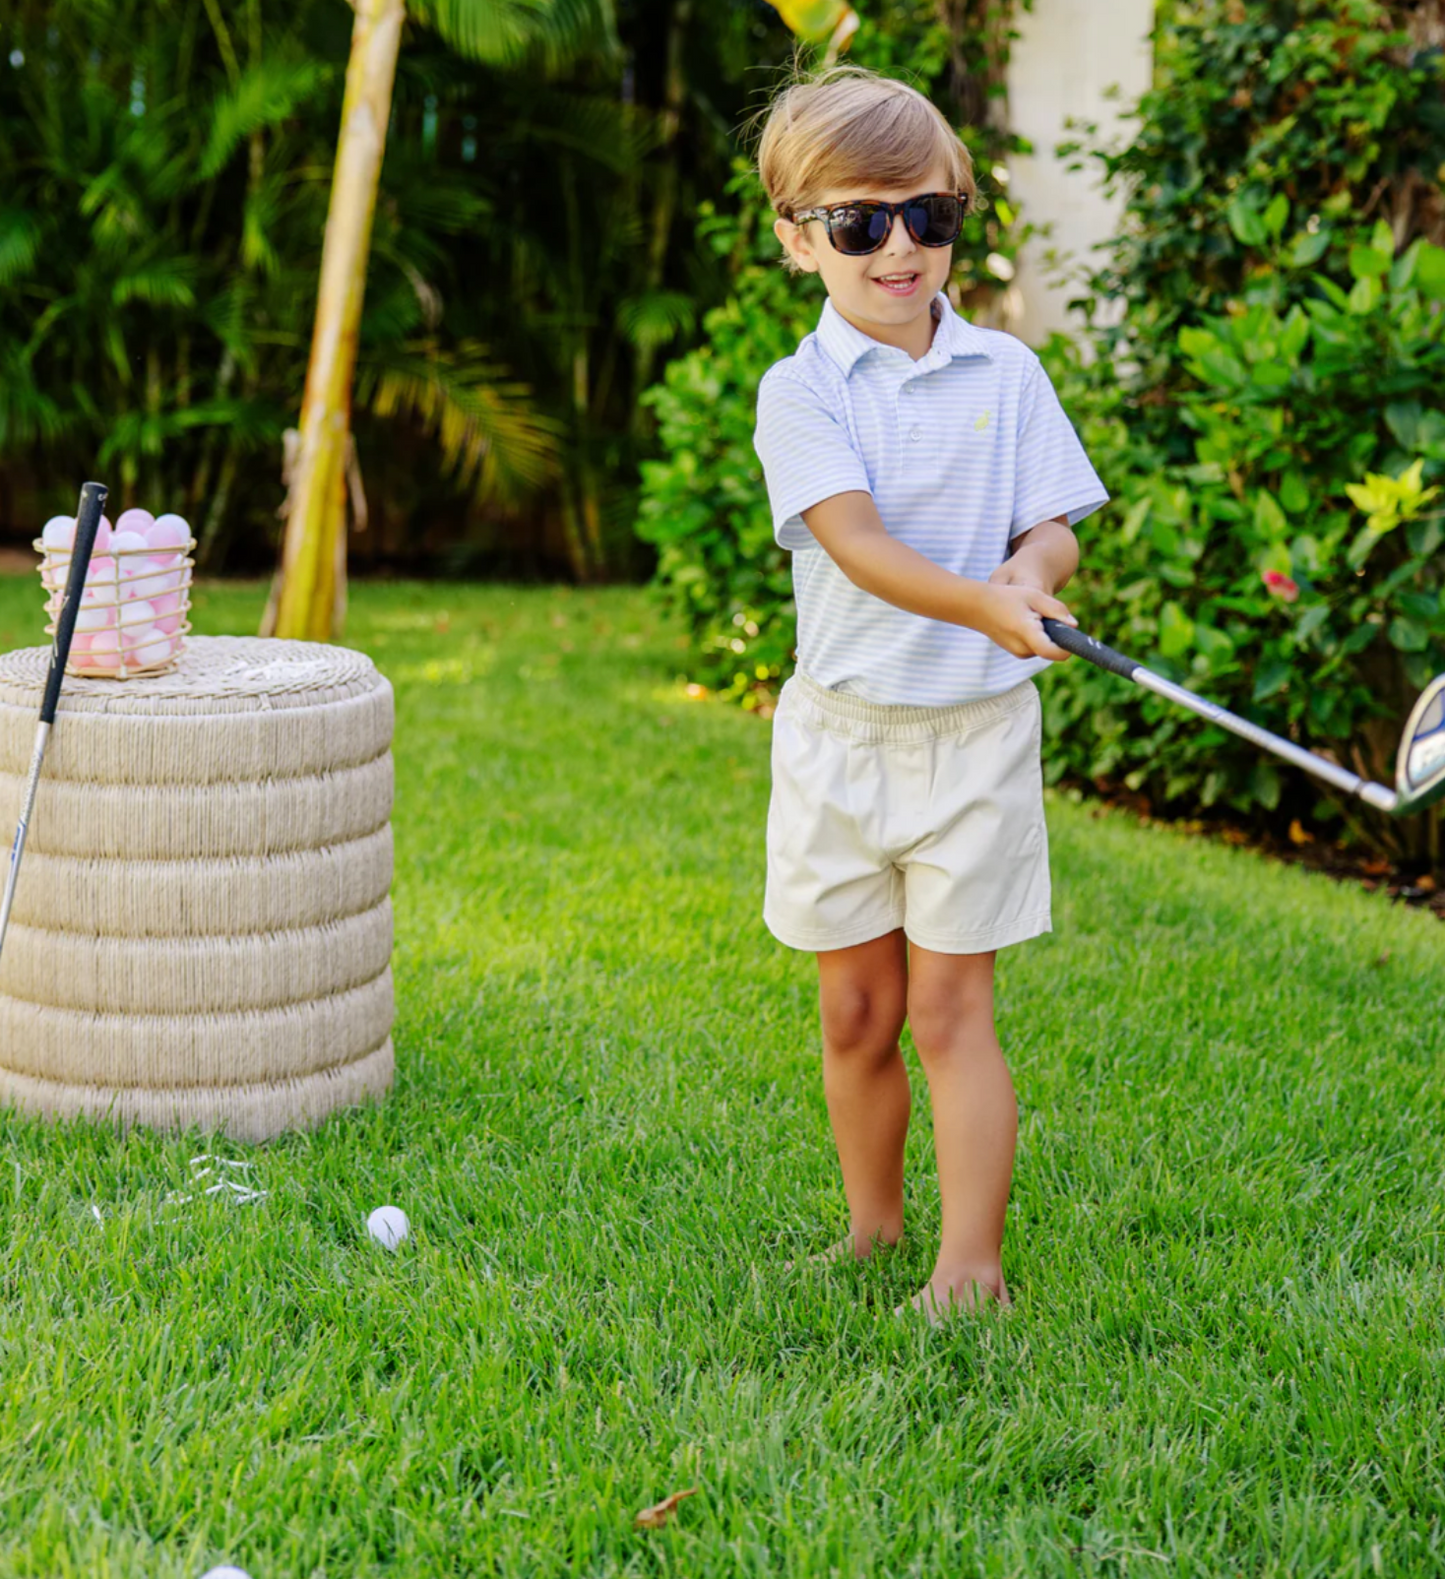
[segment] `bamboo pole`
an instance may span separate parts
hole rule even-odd
[[[261,634],[325,641],[337,632],[337,618],[344,605],[346,472],[353,378],[371,232],[405,6],[404,0],[354,0],[355,17],[333,182],[324,236],[320,287],[300,421],[300,442],[288,500],[282,565]]]

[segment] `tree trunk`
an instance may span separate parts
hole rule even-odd
[[[288,503],[283,560],[262,634],[324,641],[333,636],[344,600],[346,463],[353,376],[371,230],[405,6],[403,0],[355,0],[355,19],[333,185],[324,239],[320,288],[300,422],[300,447]]]

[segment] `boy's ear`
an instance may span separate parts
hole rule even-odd
[[[773,227],[775,235],[796,266],[804,272],[818,272],[818,265],[803,228],[782,217],[775,220]]]

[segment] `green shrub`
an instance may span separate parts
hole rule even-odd
[[[756,387],[770,365],[791,353],[816,320],[824,296],[817,277],[790,278],[779,268],[770,212],[756,176],[740,161],[727,190],[739,209],[721,214],[705,203],[699,227],[700,243],[733,260],[734,289],[729,301],[705,316],[706,344],[669,364],[662,382],[642,398],[655,412],[664,459],[644,463],[638,533],[658,548],[658,582],[688,622],[697,646],[690,667],[705,682],[749,701],[768,693],[791,666],[795,637],[790,557],[775,544],[761,470],[753,445]]]
[[[1388,782],[1401,721],[1421,683],[1445,664],[1439,556],[1442,533],[1423,493],[1445,473],[1445,391],[1441,384],[1445,253],[1415,237],[1442,233],[1438,174],[1445,152],[1440,51],[1415,49],[1405,28],[1412,8],[1366,0],[1218,0],[1179,8],[1156,29],[1157,86],[1139,102],[1137,137],[1103,164],[1127,193],[1127,222],[1087,301],[1099,354],[1087,369],[1060,344],[1048,356],[1065,401],[1117,502],[1083,527],[1084,571],[1068,599],[1095,634],[1279,732]],[[1368,844],[1405,856],[1438,852],[1438,828],[1388,824],[1159,701],[1072,663],[1048,675],[1048,705],[1054,727],[1049,773],[1124,782],[1174,813],[1226,807],[1259,823],[1335,825],[1342,815]]]
[[[1445,590],[1441,572],[1442,516],[1428,509],[1445,466],[1440,299],[1445,298],[1445,251],[1419,240],[1393,262],[1385,226],[1352,253],[1353,289],[1313,275],[1316,293],[1283,312],[1264,302],[1176,331],[1174,355],[1193,380],[1173,412],[1194,453],[1179,461],[1149,443],[1122,387],[1104,363],[1086,371],[1063,342],[1048,357],[1067,405],[1085,415],[1085,443],[1121,496],[1112,511],[1083,528],[1084,573],[1066,596],[1084,627],[1248,717],[1388,783],[1400,724],[1418,690],[1445,664]],[[1172,806],[1276,812],[1328,820],[1332,809],[1300,778],[1286,802],[1280,770],[1254,749],[1084,665],[1070,664],[1047,678],[1052,775],[1119,780]]]

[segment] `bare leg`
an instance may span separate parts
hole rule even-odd
[[[875,1237],[892,1245],[903,1233],[903,1154],[910,1109],[909,1084],[899,1045],[907,1002],[907,951],[903,931],[897,931],[849,948],[818,953],[823,1044],[824,1089],[850,1213],[850,1236],[827,1255],[851,1253],[861,1260],[870,1254]]]
[[[953,1308],[973,1309],[987,1300],[1010,1304],[1001,1266],[1001,1250],[1017,1137],[1017,1100],[994,1028],[994,954],[951,955],[911,946],[907,1016],[930,1087],[942,1208],[942,1232],[939,1256],[929,1283],[912,1302],[933,1319]]]

